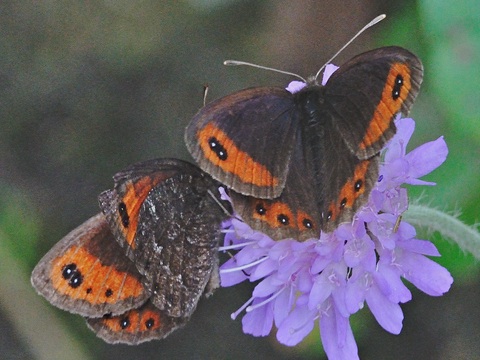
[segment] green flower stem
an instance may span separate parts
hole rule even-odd
[[[454,216],[435,209],[433,209],[423,205],[409,205],[409,209],[403,214],[403,219],[414,225],[428,228],[434,231],[438,231],[443,236],[452,240],[459,245],[460,248],[472,254],[476,259],[480,259],[480,233],[474,228],[463,223]]]

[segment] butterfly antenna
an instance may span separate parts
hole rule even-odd
[[[205,107],[206,103],[208,94],[209,86],[208,84],[204,84],[203,89],[203,104]]]
[[[317,79],[322,70],[335,58],[348,46],[360,35],[366,30],[384,19],[385,19],[386,15],[382,14],[376,17],[366,25],[354,36],[339,50],[319,69],[314,78],[315,79]]]
[[[297,78],[303,81],[303,82],[307,82],[304,78],[297,74],[290,72],[277,69],[260,65],[242,61],[230,60],[225,60],[223,65],[230,66],[248,66],[265,70],[279,73],[292,76]]]

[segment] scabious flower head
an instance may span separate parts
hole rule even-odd
[[[418,179],[442,164],[446,158],[448,151],[443,137],[423,145],[408,153],[406,147],[415,127],[413,119],[398,117],[395,121],[397,133],[385,148],[377,184],[371,192],[368,202],[357,212],[352,222],[342,224],[331,233],[321,233],[319,238],[300,242],[293,239],[274,241],[266,235],[252,229],[236,216],[224,223],[225,236],[223,250],[239,250],[235,255],[220,267],[221,286],[231,286],[246,280],[257,283],[249,300],[233,314],[232,319],[245,311],[242,322],[244,332],[256,336],[267,336],[274,325],[278,329],[276,335],[279,342],[289,346],[295,346],[310,333],[318,321],[322,343],[329,359],[358,359],[357,347],[349,321],[350,316],[363,308],[366,303],[379,324],[386,330],[397,335],[402,329],[403,315],[400,304],[411,300],[412,294],[400,278],[405,279],[422,291],[433,296],[439,296],[448,291],[453,280],[448,271],[429,258],[440,255],[434,245],[428,241],[417,239],[415,228],[404,221],[399,221],[403,212],[408,209],[408,196],[403,184],[420,185],[435,185]]]

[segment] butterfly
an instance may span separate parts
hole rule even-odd
[[[219,184],[195,165],[175,159],[156,159],[132,165],[114,176],[115,187],[100,194],[99,199],[102,212],[92,217],[61,239],[40,261],[32,272],[31,280],[34,288],[52,304],[64,310],[84,316],[90,328],[101,338],[110,343],[136,344],[153,339],[161,339],[186,323],[193,313],[202,295],[210,295],[219,286],[218,255],[221,222],[229,216],[229,204],[220,199],[218,190]]]
[[[377,49],[355,56],[333,73],[324,86],[313,79],[309,80],[304,88],[294,94],[280,87],[256,87],[242,90],[209,103],[198,112],[186,128],[185,139],[188,150],[202,169],[229,188],[235,211],[250,225],[276,239],[292,237],[302,240],[319,236],[320,231],[331,232],[341,223],[351,221],[355,213],[366,201],[378,177],[381,150],[396,132],[394,120],[398,113],[407,114],[419,91],[423,76],[423,66],[418,57],[403,48],[391,46]]]

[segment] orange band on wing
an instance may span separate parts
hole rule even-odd
[[[254,207],[253,218],[259,220],[264,221],[269,224],[270,227],[275,228],[285,227],[287,226],[291,228],[297,228],[296,219],[287,204],[280,202],[275,202],[259,200],[260,202],[256,204],[262,204],[264,211],[263,216],[256,211]],[[282,218],[285,222],[280,222]]]
[[[298,210],[297,213],[297,226],[300,231],[307,231],[316,230],[317,228],[316,224],[314,222],[312,217],[304,211]]]
[[[296,216],[287,204],[279,201],[274,201],[254,199],[254,206],[252,206],[253,212],[252,217],[257,220],[260,220],[267,223],[272,228],[278,228],[289,227],[289,228],[301,231],[311,231],[317,228],[315,222],[314,224],[313,218],[303,211],[299,210],[297,211]],[[262,209],[262,213],[257,212],[259,205]]]
[[[355,168],[354,172],[354,176],[348,179],[348,180],[342,188],[336,201],[331,203],[329,207],[329,212],[331,216],[330,221],[335,221],[335,220],[343,209],[352,207],[359,196],[360,196],[364,193],[366,189],[365,185],[366,179],[366,175],[370,162],[368,159],[359,163]]]
[[[159,311],[145,310],[139,310],[135,309],[118,316],[105,318],[102,319],[103,324],[115,333],[124,332],[135,334],[148,331],[153,331],[157,329],[162,325],[163,325]]]
[[[393,116],[400,111],[401,107],[411,90],[411,73],[409,68],[406,64],[400,63],[394,63],[391,67],[383,90],[381,98],[376,108],[365,135],[360,145],[360,149],[364,149],[370,146],[379,140],[390,126]],[[403,83],[400,89],[399,97],[395,98],[392,94],[394,90],[397,76],[401,76]]]
[[[140,208],[151,190],[159,183],[170,177],[173,174],[167,173],[162,173],[161,175],[154,177],[145,177],[135,182],[130,182],[126,184],[126,191],[122,199],[123,203],[126,205],[126,209],[129,219],[129,223],[128,227],[121,227],[125,236],[125,239],[132,249],[135,249],[135,243],[134,241],[138,224],[138,217],[140,210]]]
[[[140,296],[144,293],[144,288],[140,281],[134,276],[128,273],[117,271],[113,266],[103,266],[98,258],[89,253],[86,249],[72,245],[64,254],[53,261],[50,276],[53,288],[58,292],[71,298],[85,300],[93,305],[107,303],[112,303],[132,297],[136,298]],[[65,266],[71,266],[73,276],[69,277],[65,277]],[[74,275],[77,281],[72,286],[72,278]]]
[[[206,158],[213,164],[219,167],[227,173],[233,174],[242,180],[243,182],[262,187],[272,187],[278,185],[279,181],[265,166],[257,162],[245,152],[240,150],[228,136],[228,135],[213,124],[209,123],[196,134],[201,148]],[[217,153],[211,149],[210,142],[213,138],[226,150],[226,159],[220,159]]]

